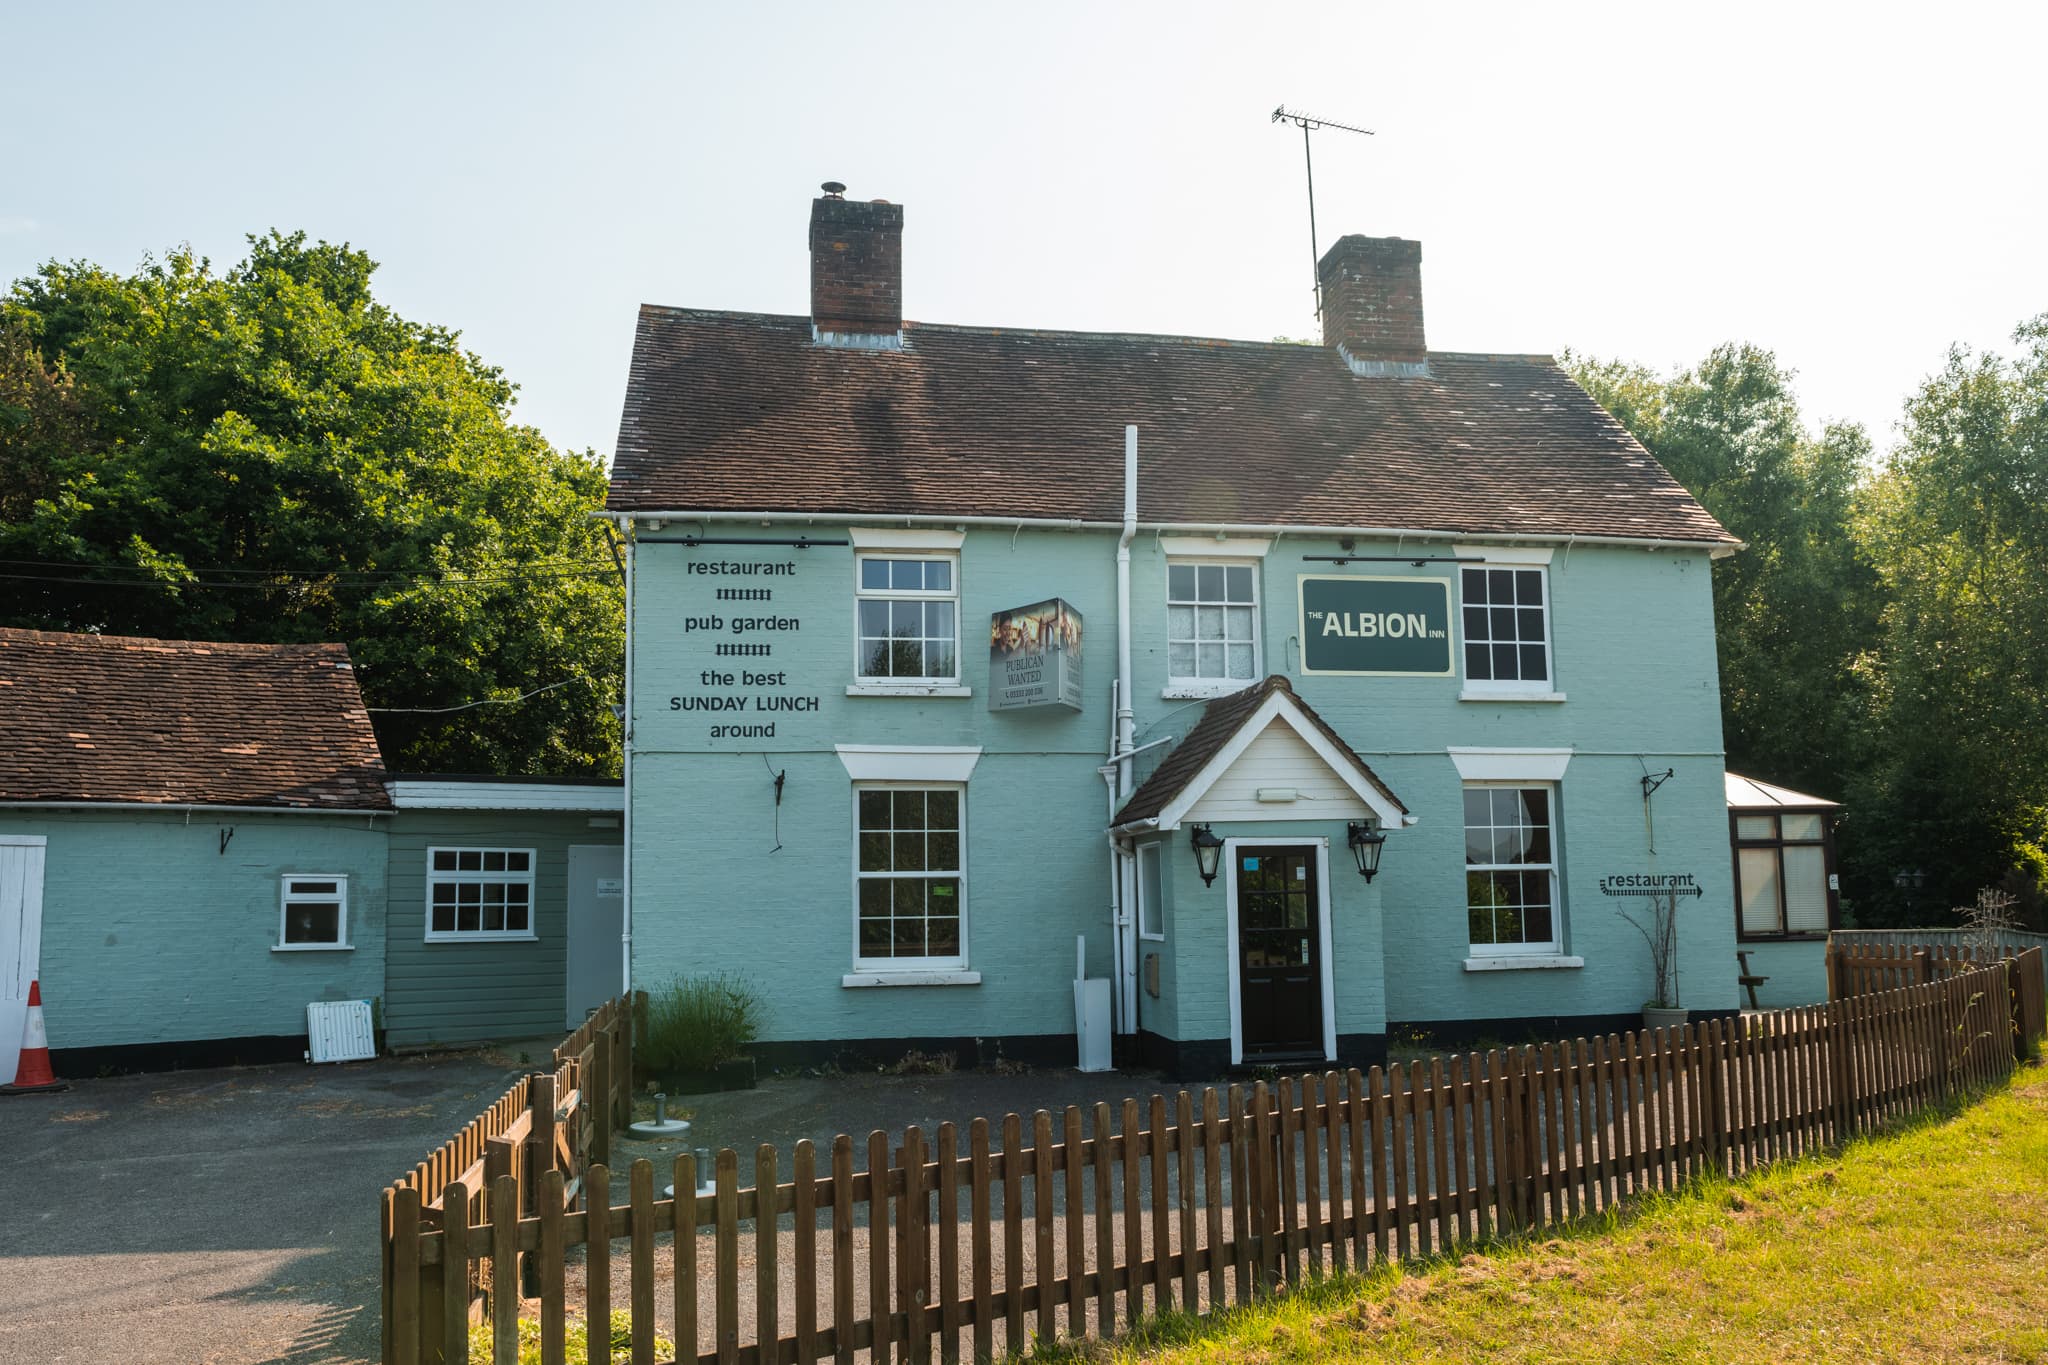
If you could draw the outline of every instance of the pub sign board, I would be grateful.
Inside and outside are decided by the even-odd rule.
[[[990,630],[990,711],[1001,711],[1053,706],[1082,710],[1081,677],[1083,631],[1081,613],[1059,598],[992,614]]]
[[[1447,580],[1415,577],[1301,575],[1299,579],[1300,629],[1304,674],[1407,676],[1450,676],[1454,671],[1450,586]]]

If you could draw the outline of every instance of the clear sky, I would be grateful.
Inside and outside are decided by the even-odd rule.
[[[520,414],[558,443],[611,452],[638,303],[805,313],[807,202],[827,178],[906,205],[905,312],[923,321],[1263,337],[1313,335],[1300,134],[1267,121],[1279,101],[1375,129],[1378,135],[1317,134],[1318,219],[1324,244],[1349,230],[1421,239],[1429,342],[1438,349],[1587,352],[1671,368],[1730,338],[1758,342],[1795,369],[1809,420],[1856,419],[1885,446],[1906,395],[1956,344],[2001,349],[2017,321],[2048,309],[2048,113],[2041,83],[2048,5],[1936,5],[940,4],[403,5],[399,4],[0,4],[0,282],[55,256],[124,268],[184,241],[223,266],[239,258],[243,234],[275,226],[353,243],[381,262],[380,296],[406,315],[451,326],[521,386]]]

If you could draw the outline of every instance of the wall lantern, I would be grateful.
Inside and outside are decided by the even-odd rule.
[[[1386,837],[1377,820],[1351,821],[1347,828],[1348,842],[1360,874],[1370,883],[1377,872],[1384,843]]]
[[[1208,824],[1194,824],[1192,828],[1191,837],[1199,872],[1205,885],[1212,885],[1218,873],[1224,844]]]

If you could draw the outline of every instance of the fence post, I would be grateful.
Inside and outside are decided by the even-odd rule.
[[[2015,1062],[2024,1061],[2028,1055],[2028,1022],[2019,961],[2015,958],[2006,958],[1998,964],[2004,973],[2011,1046]]]
[[[537,1217],[541,1213],[540,1190],[544,1174],[556,1168],[556,1100],[555,1079],[552,1073],[536,1073],[529,1080],[529,1133],[522,1175],[523,1213]],[[522,1257],[521,1289],[525,1297],[540,1297],[540,1258],[529,1253]]]
[[[587,1073],[579,1077],[583,1088],[583,1103],[591,1122],[589,1162],[610,1166],[610,1143],[613,1114],[612,1103],[613,1025],[600,1032],[589,1052],[591,1063]]]
[[[1832,1002],[1841,998],[1841,987],[1839,975],[1839,949],[1830,941],[1826,947],[1824,954],[1827,982],[1827,999]]]

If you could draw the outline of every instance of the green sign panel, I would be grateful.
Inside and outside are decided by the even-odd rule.
[[[1302,575],[1299,580],[1303,673],[1406,676],[1447,676],[1454,673],[1449,582],[1434,578]]]

